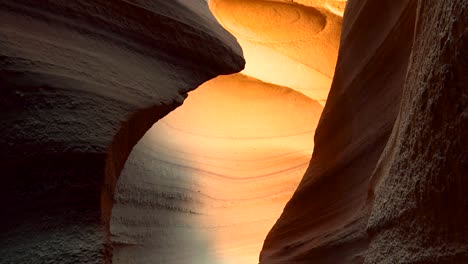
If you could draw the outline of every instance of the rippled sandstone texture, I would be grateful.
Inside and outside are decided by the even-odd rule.
[[[324,105],[329,91],[335,68],[340,36],[342,17],[339,10],[343,10],[344,2],[335,0],[323,1],[290,1],[240,0],[211,0],[210,9],[222,25],[235,36],[243,49],[246,62],[246,67],[242,73],[268,83],[285,86],[300,92]]]
[[[211,16],[204,1],[117,1],[97,0],[64,1],[54,0],[44,1],[2,0],[0,4],[0,169],[1,173],[0,196],[2,215],[0,222],[0,263],[111,263],[109,224],[114,189],[117,179],[131,149],[153,123],[181,104],[189,91],[215,76],[240,71],[244,64],[241,49],[233,38],[221,28]]]
[[[316,132],[314,153],[308,169],[297,190],[286,206],[283,213],[265,240],[260,264],[289,263],[468,263],[468,201],[467,120],[468,92],[467,88],[468,12],[468,1],[365,1],[349,0],[344,18],[340,50],[335,75],[330,93]]]
[[[209,7],[218,21],[235,36],[242,47],[247,67],[239,74],[220,76],[204,84],[191,93],[183,105],[155,124],[135,147],[123,171],[117,189],[111,224],[111,230],[116,247],[114,251],[114,263],[158,263],[223,264],[256,263],[265,237],[294,191],[306,169],[313,147],[313,136],[330,86],[337,55],[342,18],[336,10],[342,2],[328,1],[337,5],[333,10],[321,1],[311,1],[300,4],[263,1],[212,0]]]
[[[256,263],[264,238],[297,185],[310,157],[312,131],[305,131],[304,120],[308,124],[316,124],[322,108],[320,104],[301,94],[284,87],[276,87],[242,75],[218,77],[192,92],[181,107],[156,123],[135,147],[122,173],[116,193],[111,225],[114,242],[119,246],[114,252],[114,263],[192,263],[196,264],[211,263]],[[305,116],[303,111],[317,114]]]

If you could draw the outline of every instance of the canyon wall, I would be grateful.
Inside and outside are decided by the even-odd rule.
[[[372,212],[368,224],[368,231],[371,241],[366,257],[366,263],[428,263],[449,264],[468,263],[468,90],[468,1],[418,1],[416,32],[402,96],[400,111],[389,140],[372,177],[371,198],[373,202]]]
[[[257,263],[259,252],[261,264],[326,263],[468,263],[468,140],[467,135],[468,13],[467,0],[349,0],[345,8],[344,0],[76,0],[1,0],[0,5],[0,153],[0,201],[3,211],[0,223],[0,263],[165,263],[218,264]]]
[[[316,125],[322,108],[319,103],[286,87],[276,86],[239,74],[217,77],[191,92],[183,105],[155,124],[134,148],[118,182],[111,224],[112,239],[115,245],[113,263],[167,263],[218,264],[257,263],[263,241],[269,229],[280,214],[285,203],[291,196],[305,170],[311,155],[313,130],[310,126]]]
[[[265,240],[259,263],[468,263],[467,183],[467,80],[468,18],[467,1],[365,1],[349,0],[344,17],[340,50],[332,87],[316,132],[314,153],[308,169],[297,190]]]
[[[244,52],[246,67],[241,73],[217,77],[191,92],[183,105],[155,124],[134,148],[124,169],[116,191],[111,224],[111,231],[114,244],[114,263],[221,264],[256,263],[265,237],[294,191],[306,169],[313,147],[313,136],[331,84],[338,51],[341,26],[340,1],[296,1],[302,3],[256,0],[211,0],[210,8],[217,20],[236,37]]]
[[[236,41],[216,23],[204,1],[162,1],[156,0],[112,1],[4,0],[0,2],[0,130],[0,169],[1,173],[0,196],[2,215],[0,222],[0,263],[111,263],[111,247],[109,235],[109,223],[115,185],[121,170],[133,146],[156,121],[181,104],[189,91],[215,76],[240,71],[244,65],[241,50]]]

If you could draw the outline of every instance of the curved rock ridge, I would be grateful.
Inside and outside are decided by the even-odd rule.
[[[467,197],[468,183],[466,179],[467,164],[466,119],[467,99],[466,79],[468,68],[466,63],[468,12],[466,1],[365,1],[349,0],[344,17],[339,55],[333,84],[316,132],[313,156],[306,173],[299,186],[265,241],[260,258],[262,264],[287,263],[468,263]]]
[[[196,264],[213,263],[256,263],[264,237],[294,190],[310,159],[313,131],[307,131],[311,124],[317,124],[322,107],[319,103],[286,87],[274,86],[237,73],[233,76],[222,76],[208,82],[191,93],[183,105],[155,124],[145,135],[132,152],[122,174],[116,193],[111,225],[112,238],[119,247],[114,252],[114,263],[192,263]]]
[[[108,225],[115,183],[131,149],[152,124],[182,103],[188,92],[204,82],[218,75],[236,72],[242,69],[244,62],[241,50],[235,39],[222,29],[211,15],[205,1],[192,1],[190,6],[182,2],[153,0],[116,1],[98,0],[67,1],[51,0],[31,1],[0,1],[0,110],[1,120],[0,159],[1,183],[0,191],[3,214],[0,224],[0,263],[111,263]]]
[[[330,84],[338,48],[341,17],[333,13],[322,3],[312,1],[307,5],[266,1],[212,0],[209,6],[219,22],[237,38],[243,49],[247,67],[242,73],[217,77],[207,82],[191,93],[183,105],[155,124],[134,148],[124,169],[117,189],[111,223],[111,230],[115,244],[114,263],[162,263],[221,264],[258,263],[258,257],[264,238],[297,186],[307,166],[313,147],[313,137]]]
[[[231,33],[236,37],[243,49],[246,62],[246,67],[242,73],[266,82],[291,88],[302,93],[324,105],[329,91],[335,67],[339,43],[342,17],[329,10],[328,6],[339,1],[293,1],[243,0],[212,0],[209,7],[220,23]]]

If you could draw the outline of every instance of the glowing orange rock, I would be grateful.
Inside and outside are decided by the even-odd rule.
[[[297,4],[267,1],[213,0],[209,4],[218,21],[236,37],[243,49],[247,64],[243,73],[217,77],[190,93],[183,105],[155,124],[135,148],[122,174],[116,197],[112,227],[115,242],[132,245],[114,250],[114,263],[129,263],[137,258],[141,262],[208,264],[256,264],[265,237],[294,191],[307,167],[312,153],[314,133],[331,83],[338,48],[341,18],[322,3]]]

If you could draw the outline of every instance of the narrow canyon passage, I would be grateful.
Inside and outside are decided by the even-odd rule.
[[[244,72],[219,77],[207,82],[189,94],[183,105],[155,124],[133,149],[118,182],[110,227],[114,244],[113,263],[173,263],[214,264],[257,263],[264,239],[293,193],[307,168],[313,148],[313,138],[330,86],[337,54],[344,2],[300,1],[289,3],[267,1],[211,0],[210,9],[218,20],[241,44],[247,64]]]
[[[256,264],[468,264],[468,100],[468,0],[111,0],[48,1],[0,0],[0,207],[0,264],[58,263],[63,264]]]

